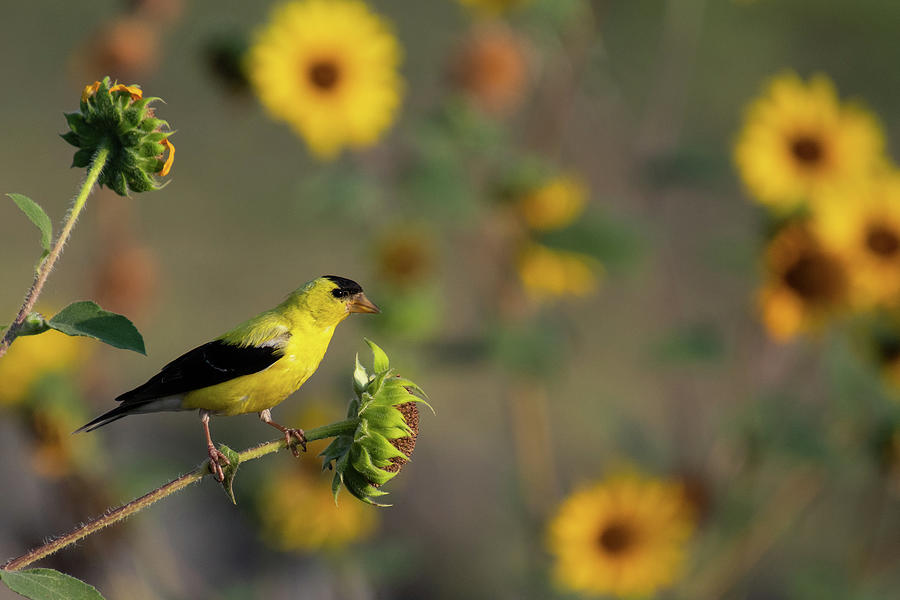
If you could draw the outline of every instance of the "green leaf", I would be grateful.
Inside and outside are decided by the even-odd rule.
[[[27,598],[34,600],[103,600],[103,596],[92,586],[80,580],[52,569],[40,568],[21,571],[10,571],[0,570],[0,580],[13,591]]]
[[[389,360],[386,354],[379,346],[369,339],[365,338],[365,341],[373,352],[373,371],[377,374],[389,369]]]
[[[240,463],[240,455],[235,451],[224,444],[219,443],[219,449],[225,456],[228,460],[229,464],[223,466],[223,471],[224,477],[222,484],[224,491],[236,506],[236,500],[233,489],[233,484],[236,473]]]
[[[97,339],[111,346],[146,354],[143,338],[131,321],[123,316],[104,310],[92,301],[83,301],[70,304],[48,321],[49,327],[71,336],[85,336]]]
[[[14,193],[8,195],[35,225],[41,231],[41,245],[43,249],[42,260],[49,254],[52,236],[52,224],[50,219],[42,208],[35,202],[26,196]]]

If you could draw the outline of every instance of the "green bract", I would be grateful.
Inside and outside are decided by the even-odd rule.
[[[349,403],[348,418],[359,422],[353,432],[337,436],[323,453],[323,469],[333,465],[335,472],[332,487],[336,499],[342,483],[356,498],[375,505],[371,498],[387,494],[380,487],[394,477],[408,460],[414,448],[418,431],[418,402],[428,406],[424,392],[413,382],[394,374],[384,351],[371,341],[366,340],[374,355],[373,373],[368,372],[357,359],[353,380],[356,397]]]
[[[125,197],[129,191],[142,192],[159,189],[156,173],[167,175],[174,150],[167,138],[175,132],[159,130],[170,127],[166,121],[156,118],[150,104],[161,99],[152,97],[144,98],[137,86],[112,85],[108,76],[101,81],[86,87],[83,94],[79,112],[64,114],[71,130],[61,137],[78,149],[73,158],[72,167],[87,167],[102,148],[108,148],[109,156],[97,182]],[[162,160],[168,153],[168,161]]]

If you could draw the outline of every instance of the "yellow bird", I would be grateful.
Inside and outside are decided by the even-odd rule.
[[[379,309],[365,295],[360,285],[350,279],[329,275],[310,281],[290,294],[281,304],[245,322],[216,339],[186,353],[163,367],[159,373],[142,385],[117,397],[121,405],[86,424],[76,431],[90,431],[128,415],[166,411],[198,410],[204,429],[211,466],[221,482],[224,476],[220,463],[228,464],[228,460],[213,444],[209,428],[210,415],[232,415],[257,412],[261,420],[282,432],[295,455],[298,442],[305,449],[305,437],[302,430],[282,426],[272,420],[270,410],[299,388],[316,370],[324,355],[337,325],[352,313],[378,313]]]

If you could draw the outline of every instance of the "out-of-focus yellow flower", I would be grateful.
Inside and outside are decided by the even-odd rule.
[[[452,66],[452,76],[457,84],[480,108],[489,113],[502,115],[510,112],[520,104],[528,81],[528,65],[525,44],[513,31],[504,26],[494,24],[487,27],[481,27],[468,36],[454,59]]]
[[[26,400],[33,385],[43,376],[53,373],[71,373],[77,368],[87,351],[85,343],[75,338],[51,330],[38,335],[18,337],[10,347],[8,352],[0,361],[0,405],[16,405]]]
[[[813,330],[849,306],[851,287],[846,263],[841,256],[823,247],[819,240],[804,226],[794,225],[783,230],[770,242],[765,255],[765,280],[759,293],[758,300],[764,323],[770,335],[778,341],[785,341],[802,332]]]
[[[518,273],[525,290],[536,299],[549,299],[567,296],[583,297],[595,292],[599,285],[599,277],[603,272],[602,265],[590,256],[574,252],[553,249],[539,244],[531,243],[522,250],[518,259]]]
[[[343,502],[337,505],[331,486],[331,472],[323,473],[319,461],[303,459],[275,473],[263,487],[257,502],[264,536],[274,547],[286,551],[302,551],[337,550],[370,536],[377,524],[377,513],[370,507],[358,502]],[[340,420],[342,416],[338,403],[311,402],[291,421],[306,429]],[[327,445],[328,439],[309,443],[307,453],[310,457],[318,455]]]
[[[335,550],[364,539],[373,532],[376,524],[375,510],[359,502],[343,502],[336,506],[331,486],[331,478],[325,474],[314,476],[297,468],[282,471],[263,488],[259,500],[259,511],[265,538],[280,550],[299,550],[304,551]]]
[[[321,158],[334,158],[344,146],[359,148],[372,145],[394,120],[400,102],[403,84],[398,72],[402,49],[385,22],[359,0],[298,0],[279,5],[272,14],[271,22],[258,33],[248,55],[247,72],[262,103],[274,118],[285,121],[306,141],[312,152]]]
[[[763,95],[749,105],[734,151],[734,159],[747,189],[758,201],[777,211],[790,211],[823,189],[833,185],[853,185],[864,180],[886,164],[883,133],[874,115],[857,105],[839,102],[833,83],[823,75],[813,76],[807,83],[794,73],[787,72],[772,79]]]
[[[518,7],[530,0],[459,0],[462,4],[485,16],[494,16]]]
[[[587,188],[581,180],[573,176],[557,176],[527,194],[519,201],[518,208],[527,225],[533,229],[540,230],[560,229],[572,223],[583,212],[587,197]]]
[[[549,524],[548,533],[548,548],[555,557],[554,574],[559,585],[573,591],[591,594],[609,594],[628,597],[648,596],[675,581],[680,574],[687,542],[694,528],[693,518],[680,485],[662,480],[632,474],[616,476],[574,493],[564,501]]]
[[[79,470],[89,467],[94,461],[97,452],[96,437],[90,436],[73,436],[72,431],[84,422],[85,414],[74,406],[58,403],[42,403],[29,409],[28,415],[35,446],[31,459],[32,465],[36,472],[47,478],[58,478],[66,475],[75,470]]]
[[[864,308],[874,305],[890,305],[900,300],[900,174],[892,173],[873,180],[866,185],[855,186],[849,189],[833,189],[819,196],[812,222],[814,229],[824,243],[847,258],[850,269],[854,302]]]

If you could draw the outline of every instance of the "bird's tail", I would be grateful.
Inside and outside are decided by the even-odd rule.
[[[136,401],[126,401],[115,408],[101,415],[77,429],[72,433],[89,432],[129,415],[136,414],[167,411],[178,410],[183,410],[180,408],[181,396],[170,396],[168,397]]]
[[[88,432],[113,422],[130,414],[133,406],[125,405],[121,405],[101,415],[77,429],[72,433]]]

